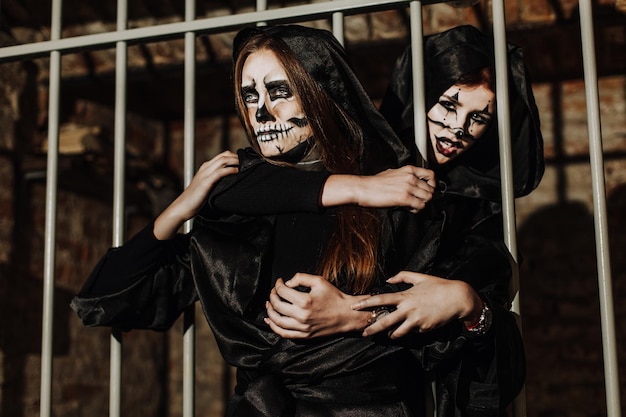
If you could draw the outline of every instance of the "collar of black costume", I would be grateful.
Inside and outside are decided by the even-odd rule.
[[[543,144],[537,108],[531,88],[531,83],[523,61],[522,49],[508,44],[508,58],[512,153],[514,176],[513,180],[515,197],[520,197],[529,193],[538,186],[544,171]],[[456,82],[462,75],[494,64],[493,39],[472,26],[461,26],[425,38],[424,53],[426,100],[427,110],[437,102],[439,95]],[[494,119],[488,131],[471,149],[438,170],[437,177],[446,182],[447,192],[494,201],[501,200],[500,181],[500,168],[498,150],[497,120]],[[411,56],[410,46],[396,62],[389,89],[381,106],[381,111],[416,158],[417,154],[414,136]]]
[[[363,88],[350,66],[343,48],[330,31],[294,25],[270,26],[244,28],[238,33],[233,42],[233,58],[235,62],[246,41],[255,34],[263,33],[283,40],[306,70],[328,95],[354,119],[363,131],[364,139],[361,162],[363,173],[375,173],[387,168],[400,166],[409,162],[409,153],[387,122],[378,111]]]
[[[317,169],[323,169],[322,161],[311,154],[310,151],[313,145],[313,138],[309,138],[309,139],[295,146],[295,147],[283,154],[270,158],[271,161],[285,162],[291,164],[305,166]]]

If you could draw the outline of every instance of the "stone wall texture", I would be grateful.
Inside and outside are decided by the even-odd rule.
[[[578,73],[565,77],[538,77],[533,86],[541,117],[547,163],[545,178],[535,193],[516,201],[518,249],[521,255],[520,282],[522,323],[528,363],[526,394],[529,417],[598,417],[606,415],[602,342],[585,93],[583,79]],[[42,310],[46,204],[47,58],[26,62],[0,63],[0,286],[0,416],[23,417],[39,416]],[[108,416],[110,330],[83,327],[67,305],[112,241],[112,163],[114,119],[112,107],[87,97],[66,106],[62,115],[54,296],[53,415],[59,417]],[[170,202],[182,188],[184,123],[178,118],[165,119],[157,113],[129,111],[127,133],[127,197],[126,236],[132,236]],[[626,384],[626,268],[626,126],[626,71],[601,74],[598,82],[605,163],[606,199],[619,370],[622,389]],[[123,334],[122,415],[182,417],[182,379],[183,319],[166,333],[136,331]],[[196,309],[196,416],[221,416],[234,383],[233,371],[225,364],[198,305]],[[567,61],[568,50],[560,51],[561,57],[531,54],[533,47],[544,49],[555,41],[544,28],[577,18],[578,1],[506,0],[507,28],[541,28],[533,33],[533,44],[516,39],[536,60],[531,67],[542,69]],[[237,117],[231,113],[198,117],[196,124],[196,166],[226,148],[238,149],[247,143]],[[346,18],[346,38],[350,42],[408,37],[396,12],[381,12],[371,16],[359,15]],[[423,6],[425,32],[434,33],[463,23],[482,25],[477,6],[488,11],[491,1],[484,0],[471,7],[455,7],[445,4]],[[181,39],[129,47],[130,68],[173,65],[183,60]],[[114,73],[115,52],[107,49],[93,54],[69,54],[63,58],[64,78]],[[622,0],[597,0],[594,8],[615,23],[599,29],[618,49],[626,43],[626,3]],[[231,33],[199,39],[199,59],[228,60]],[[45,40],[50,28],[24,28],[14,28],[9,36],[0,31],[0,45]],[[111,22],[86,22],[65,27],[64,37],[103,32],[115,28]],[[598,60],[623,61],[619,54],[609,53],[599,45]],[[131,21],[131,27],[165,22],[171,17]],[[622,411],[626,400],[622,393]]]

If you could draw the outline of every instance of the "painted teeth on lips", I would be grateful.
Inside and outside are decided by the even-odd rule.
[[[262,133],[257,135],[257,140],[260,142],[267,142],[278,139],[279,135],[278,133]]]
[[[447,149],[463,149],[464,147],[463,143],[459,142],[453,141],[447,138],[442,138],[438,137],[437,140],[440,145],[441,146]]]
[[[260,126],[256,133],[257,140],[261,142],[265,142],[275,140],[281,136],[287,134],[294,126],[289,126],[283,129],[278,129],[274,127],[266,126]]]
[[[439,153],[447,157],[451,157],[458,152],[459,149],[463,148],[462,144],[458,142],[454,142],[446,138],[437,138],[437,143],[436,148]]]

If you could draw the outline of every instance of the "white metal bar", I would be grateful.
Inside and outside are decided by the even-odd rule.
[[[60,54],[53,51],[50,55],[50,84],[49,113],[47,174],[46,197],[46,223],[44,259],[44,272],[42,332],[41,375],[41,416],[49,416],[51,403],[52,355],[54,288],[55,250],[56,232],[55,223],[56,215],[58,154],[58,115],[50,112],[53,100],[58,102],[60,77]],[[51,129],[56,129],[57,133],[53,133]],[[57,118],[54,122],[52,117]]]
[[[428,166],[427,156],[428,136],[426,120],[426,116],[424,70],[424,46],[423,25],[422,2],[418,0],[411,2],[409,7],[410,19],[411,50],[412,94],[413,99],[414,133],[415,143],[421,157],[420,163],[423,168]],[[437,413],[436,392],[436,384],[433,379],[425,389],[425,415],[428,416],[436,417]]]
[[[332,27],[334,35],[341,45],[344,45],[345,41],[344,30],[344,14],[340,12],[336,12],[332,14]]]
[[[120,331],[113,329],[110,338],[110,365],[109,398],[109,417],[119,417],[121,414],[121,373],[122,351],[122,335]]]
[[[513,298],[511,310],[515,313],[521,330],[521,317],[519,299],[519,285],[518,258],[513,177],[510,113],[509,105],[508,56],[504,4],[504,0],[493,0],[492,5],[494,49],[495,56],[496,90],[496,100],[498,127],[502,206],[504,235],[505,243],[515,263],[512,267],[513,271],[510,287]],[[513,417],[526,417],[526,397],[525,390],[523,386],[521,391],[514,401],[513,406]]]
[[[504,0],[493,0],[492,4],[493,12],[493,31],[495,58],[496,86],[496,100],[500,154],[502,205],[504,219],[505,243],[517,263],[517,250],[514,197],[513,188],[513,176],[511,142],[509,100],[507,50],[504,8]]]
[[[344,13],[340,12],[336,12],[332,14],[332,30],[335,37],[341,45],[345,45],[344,26]]]
[[[191,181],[195,171],[195,93],[196,37],[194,32],[186,32],[185,37],[184,95],[184,182],[185,188]],[[196,342],[195,307],[191,306],[185,311],[183,345],[183,417],[193,417],[195,413],[195,346]],[[195,0],[185,0],[185,21],[194,21],[196,14],[196,5]],[[191,231],[192,225],[192,219],[185,223],[185,232]]]
[[[354,13],[363,12],[374,9],[390,8],[407,4],[411,0],[337,0],[324,2],[253,12],[164,24],[147,27],[135,28],[74,37],[0,48],[0,62],[4,61],[41,56],[55,50],[65,53],[77,50],[96,49],[101,49],[113,46],[118,42],[132,42],[136,43],[176,37],[183,37],[185,32],[214,32],[231,30],[247,25],[255,24],[260,21],[266,22],[301,21],[327,16],[335,12]],[[433,3],[433,1],[422,1],[422,3]]]
[[[257,0],[256,3],[256,10],[257,12],[266,11],[267,9],[267,1],[265,0]],[[268,22],[264,21],[258,21],[256,22],[257,26],[266,26]]]
[[[606,215],[606,196],[604,180],[604,171],[597,77],[594,39],[592,6],[589,0],[579,0],[585,92],[587,106],[588,128],[594,211],[594,223],[596,243],[596,249],[602,333],[607,412],[608,417],[617,417],[621,415],[614,319],[612,285],[609,254],[608,231]]]
[[[422,22],[422,5],[421,1],[412,1],[410,4],[410,15],[411,47],[412,69],[413,91],[414,119],[414,132],[417,149],[422,157],[422,166],[427,167],[427,136],[426,113],[424,93],[425,89],[424,76],[424,46]]]
[[[54,297],[56,254],[56,233],[58,174],[59,114],[61,67],[61,52],[52,50],[50,54],[49,97],[48,108],[48,143],[46,193],[44,256],[42,320],[42,336],[40,398],[40,417],[50,417],[52,404],[53,344]],[[62,0],[53,0],[51,14],[51,39],[60,39],[61,35]]]
[[[127,43],[119,40],[116,44],[116,73],[115,96],[114,153],[113,228],[112,244],[115,247],[120,246],[124,243],[125,227],[125,166],[126,102],[127,67]],[[121,385],[122,363],[122,336],[121,332],[114,330],[110,339],[110,378],[109,417],[117,417],[121,416]],[[117,30],[124,30],[127,26],[127,0],[117,0]]]

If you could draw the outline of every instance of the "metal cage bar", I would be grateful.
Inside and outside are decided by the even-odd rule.
[[[425,89],[424,74],[424,46],[423,25],[422,2],[419,0],[410,1],[409,10],[411,49],[412,91],[414,110],[413,118],[414,122],[414,136],[417,149],[422,158],[420,162],[423,167],[427,167],[428,163],[426,158],[427,152],[428,140],[426,118],[425,98],[423,93]],[[425,415],[436,417],[437,404],[436,403],[436,385],[433,380],[431,383],[425,387],[426,403],[425,408]]]
[[[417,149],[422,157],[422,166],[427,166],[426,155],[428,154],[427,149],[427,133],[425,100],[423,92],[425,88],[424,86],[423,61],[424,57],[423,44],[422,9],[422,1],[411,1],[410,6],[410,22],[412,69],[414,112],[414,132]]]
[[[256,0],[256,11],[259,12],[266,11],[267,9],[267,0]],[[258,21],[257,23],[256,21],[257,26],[263,26],[267,25],[267,22],[262,21]]]
[[[606,392],[607,416],[612,417],[621,417],[620,400],[613,305],[612,284],[610,268],[608,233],[606,214],[606,200],[599,105],[598,84],[594,41],[592,9],[590,0],[579,0],[580,12],[581,34],[583,60],[583,65],[587,111],[592,185],[598,278],[603,348],[604,369]]]
[[[267,22],[280,23],[310,20],[321,17],[327,17],[335,12],[356,13],[399,7],[409,4],[410,0],[336,0],[289,7],[201,19],[128,29],[124,30],[59,39],[0,48],[0,62],[42,56],[55,50],[64,53],[83,50],[101,49],[114,46],[116,42],[123,41],[136,43],[181,37],[187,32],[204,33],[216,33],[235,29],[260,22]],[[430,0],[421,2],[427,4],[437,2]]]
[[[54,296],[56,255],[56,233],[59,147],[59,112],[61,68],[61,55],[59,51],[51,50],[50,54],[49,73],[48,130],[48,142],[46,192],[44,253],[43,288],[42,315],[42,342],[41,365],[40,402],[40,417],[50,417],[52,403],[53,343]],[[51,14],[51,39],[56,40],[61,38],[61,30],[62,0],[53,0]]]
[[[513,174],[511,140],[511,134],[508,80],[508,58],[504,4],[504,0],[493,0],[492,5],[494,50],[495,55],[496,91],[496,99],[497,112],[501,186],[504,237],[505,243],[514,261],[513,270],[513,275],[511,279],[511,293],[513,300],[511,309],[516,315],[521,328],[521,315],[519,301],[519,274],[516,225],[515,216],[515,203],[513,189]],[[513,403],[513,417],[526,417],[526,409],[525,390],[524,387]]]
[[[113,212],[112,246],[116,247],[124,244],[125,230],[125,183],[126,111],[127,67],[127,42],[118,40],[115,47],[116,56],[115,75],[114,144]],[[122,367],[122,335],[120,331],[113,330],[110,340],[110,356],[109,417],[117,417],[121,416],[121,389]],[[117,30],[123,30],[127,29],[127,0],[117,0]]]
[[[184,67],[184,183],[185,187],[191,182],[195,171],[195,97],[196,36],[194,32],[186,32],[184,40],[185,44]],[[183,351],[183,417],[193,417],[195,413],[195,344],[196,340],[195,307],[191,306],[185,311],[184,320]],[[195,0],[185,0],[185,21],[194,21],[196,13],[196,5]],[[192,219],[185,223],[184,232],[190,232],[192,225]]]
[[[344,29],[344,12],[336,12],[332,14],[332,30],[333,34],[340,44],[343,45],[345,44]]]

